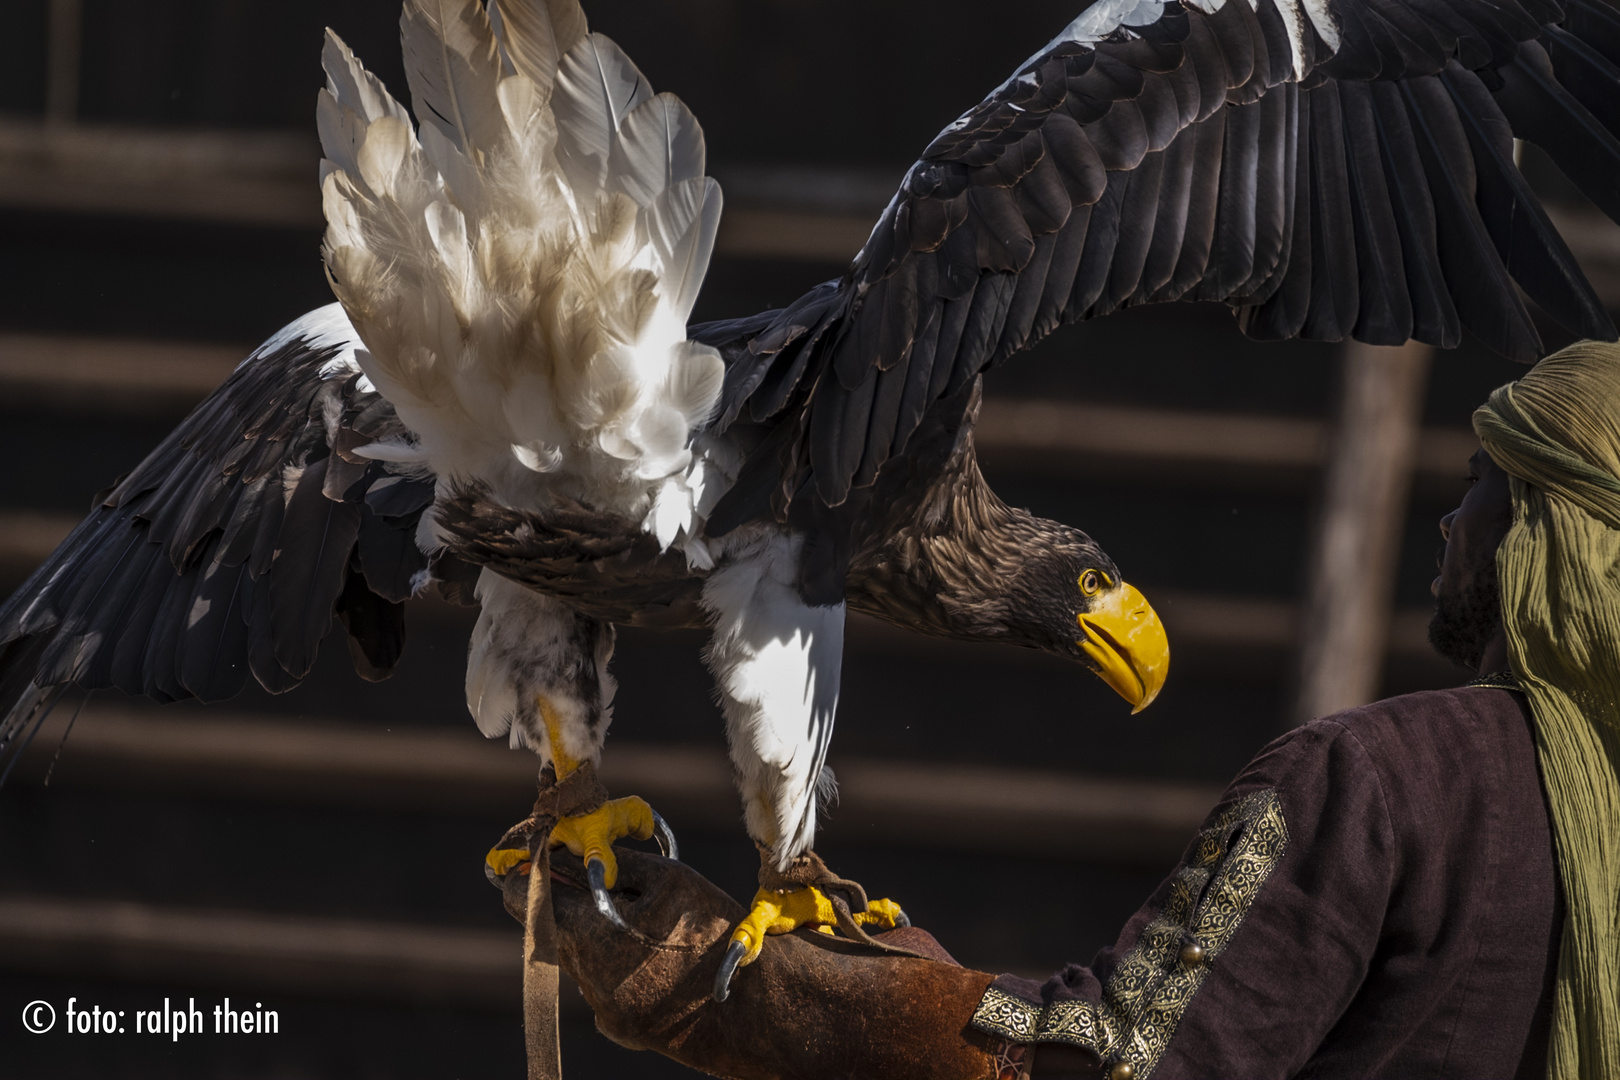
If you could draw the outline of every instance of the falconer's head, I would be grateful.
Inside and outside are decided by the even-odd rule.
[[[1468,489],[1459,507],[1440,521],[1444,544],[1431,590],[1437,600],[1429,640],[1442,655],[1473,670],[1498,670],[1509,666],[1504,610],[1512,612],[1514,625],[1536,620],[1532,605],[1555,609],[1571,598],[1557,595],[1584,571],[1595,580],[1607,578],[1608,535],[1620,535],[1620,344],[1585,341],[1539,361],[1523,378],[1497,389],[1473,417],[1481,444],[1468,463]],[[1512,579],[1504,584],[1503,566],[1511,566]]]

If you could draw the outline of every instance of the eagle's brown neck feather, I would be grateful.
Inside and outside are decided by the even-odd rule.
[[[1064,542],[1062,526],[1006,505],[988,486],[978,467],[971,433],[957,445],[946,467],[920,500],[909,506],[896,505],[871,544],[856,555],[850,568],[846,592],[850,608],[923,633],[954,638],[1040,646],[1027,618],[1019,618],[1025,607],[1018,584],[1030,556]]]

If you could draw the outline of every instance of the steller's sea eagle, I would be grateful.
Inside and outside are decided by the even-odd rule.
[[[116,687],[162,700],[229,697],[251,677],[278,692],[307,674],[335,613],[347,627],[362,674],[386,674],[403,648],[402,603],[432,581],[481,603],[467,670],[467,703],[483,732],[533,749],[558,777],[598,757],[608,723],[614,625],[705,626],[749,833],[762,849],[762,885],[831,883],[810,853],[837,696],[846,607],[933,635],[1025,645],[1084,662],[1138,709],[1152,700],[1167,673],[1168,648],[1154,612],[1085,533],[1004,505],[979,475],[971,436],[983,372],[1060,325],[1135,304],[1193,298],[1228,303],[1252,337],[1457,345],[1464,327],[1503,355],[1531,361],[1542,347],[1514,284],[1575,334],[1613,340],[1615,328],[1514,164],[1514,137],[1536,142],[1610,216],[1620,220],[1620,13],[1601,0],[1098,0],[925,148],[847,272],[779,311],[688,328],[721,211],[697,121],[564,0],[406,0],[401,33],[416,120],[330,35],[319,103],[327,269],[339,303],[306,315],[259,348],[159,447],[115,488],[0,611],[0,730],[14,748],[67,686]],[[558,826],[575,851],[588,851],[603,904],[615,882],[611,840],[652,828],[646,805],[631,798]],[[809,919],[826,898],[811,889],[762,892],[737,934],[715,996],[771,930]],[[520,856],[491,852],[497,873]]]

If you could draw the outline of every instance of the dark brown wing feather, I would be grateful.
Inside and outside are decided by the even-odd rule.
[[[289,689],[307,674],[336,613],[354,638],[361,673],[374,679],[388,674],[403,644],[402,602],[421,581],[428,561],[414,543],[417,521],[434,496],[432,479],[410,479],[352,453],[355,446],[405,431],[391,408],[352,371],[330,365],[346,346],[328,333],[296,333],[303,321],[249,358],[129,475],[96,501],[90,514],[0,610],[0,756],[62,687],[115,688],[165,701],[191,697],[216,701],[238,692],[251,675],[273,692]]]
[[[1580,336],[1614,339],[1611,320],[1512,165],[1511,136],[1538,141],[1605,211],[1620,220],[1620,18],[1600,0],[1328,0],[1341,37],[1335,53],[1305,17],[1299,72],[1279,0],[1228,0],[1211,15],[1168,2],[1157,22],[1119,29],[1096,46],[1059,42],[935,139],[908,175],[848,273],[740,337],[741,323],[695,330],[695,335],[729,343],[727,384],[717,429],[773,428],[709,523],[712,535],[762,517],[851,532],[886,461],[905,454],[923,416],[987,369],[1067,321],[1094,317],[1126,305],[1187,297],[1228,302],[1253,336],[1457,344],[1464,326],[1507,356],[1533,360],[1542,347],[1513,283]],[[832,563],[808,573],[835,589],[840,568]]]

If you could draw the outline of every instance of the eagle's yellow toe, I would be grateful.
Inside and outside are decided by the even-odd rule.
[[[838,917],[832,902],[819,888],[807,886],[783,891],[759,889],[748,912],[731,935],[730,944],[716,978],[714,996],[717,1001],[725,1001],[734,972],[758,959],[766,936],[787,933],[800,928],[809,928],[828,935],[835,935]],[[866,910],[852,913],[856,924],[882,932],[905,924],[905,916],[898,904],[887,898],[868,902]]]
[[[642,840],[653,837],[655,817],[649,805],[642,798],[631,796],[607,801],[594,811],[584,815],[560,820],[552,830],[550,841],[552,847],[564,846],[588,865],[593,861],[601,863],[604,870],[604,884],[609,890],[617,884],[617,865],[612,849],[613,842],[627,836]]]

